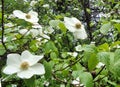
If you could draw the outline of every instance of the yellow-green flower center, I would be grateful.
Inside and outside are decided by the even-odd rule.
[[[21,62],[20,68],[24,70],[28,69],[29,65],[29,63],[27,62],[23,62],[22,64]]]
[[[31,17],[31,15],[27,14],[26,17],[28,19],[32,18]]]
[[[81,23],[76,23],[75,26],[77,29],[81,28]]]

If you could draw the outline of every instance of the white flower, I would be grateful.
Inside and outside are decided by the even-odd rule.
[[[83,46],[79,45],[75,47],[76,51],[83,51],[82,47]]]
[[[51,38],[47,35],[43,33],[42,29],[39,29],[39,35],[44,38],[46,39],[50,39]]]
[[[54,32],[54,30],[51,26],[47,28],[46,28],[44,32],[47,34],[47,33],[50,34]]]
[[[25,13],[19,10],[14,10],[13,13],[15,16],[21,19],[25,19],[24,20],[29,22],[32,23],[37,23],[39,19],[38,18],[38,13],[32,10],[27,13]]]
[[[30,2],[30,6],[34,6],[37,2],[38,1],[33,0]]]
[[[0,87],[2,87],[1,81],[1,77],[0,80]]]
[[[7,23],[6,25],[5,23],[5,27],[11,27],[15,26],[11,23]]]
[[[19,33],[23,35],[28,35],[30,32],[26,29],[21,29],[20,28]]]
[[[49,4],[44,4],[43,7],[45,8],[49,8]]]
[[[75,57],[79,54],[76,52],[68,52],[66,53],[72,56]]]
[[[83,39],[87,38],[87,34],[85,30],[84,26],[77,18],[73,17],[72,18],[64,17],[64,22],[67,29],[71,32],[72,32],[76,40],[77,39]]]
[[[96,66],[96,68],[100,68],[104,66],[104,65],[106,65],[101,62],[99,62]]]
[[[73,79],[72,84],[77,85],[79,85],[80,81],[79,82],[79,77],[77,77],[76,80],[74,80]]]
[[[11,84],[11,87],[17,87],[17,85],[15,84]]]
[[[84,84],[80,84],[80,81],[78,76],[75,81],[74,79],[71,83],[74,85],[76,86],[74,87],[85,87]]]
[[[34,23],[32,27],[34,28],[38,28],[41,29],[43,27],[38,23]]]
[[[11,14],[7,17],[10,18],[15,18],[15,15]]]
[[[30,32],[32,36],[33,37],[37,37],[35,36],[39,35],[39,31],[36,29],[31,29]]]
[[[43,58],[43,55],[38,55],[40,56],[36,55],[32,55],[29,51],[25,50],[26,51],[23,51],[21,55],[12,53],[13,54],[8,54],[7,57],[7,65],[3,70],[4,73],[7,74],[13,74],[17,73],[17,76],[21,78],[27,79],[32,77],[34,75],[40,75],[45,74],[45,70],[43,65],[41,63],[37,63],[39,60]]]

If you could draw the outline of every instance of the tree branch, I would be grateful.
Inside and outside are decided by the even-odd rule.
[[[86,10],[91,8],[90,7],[90,5],[89,7],[90,3],[89,0],[79,0],[77,1],[81,2],[82,5],[84,10],[85,16],[85,21],[87,24],[87,28],[89,32],[88,31],[90,40],[91,42],[93,38],[92,35],[92,31],[90,26],[91,18],[91,14]]]
[[[1,0],[2,5],[1,9],[2,7],[2,16],[1,21],[2,29],[2,33],[1,42],[6,51],[8,51],[8,50],[4,42],[4,29],[5,31],[4,24],[4,0]]]

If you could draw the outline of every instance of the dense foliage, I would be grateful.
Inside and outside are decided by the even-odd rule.
[[[0,84],[3,87],[120,87],[120,4],[119,0],[1,0],[0,5],[1,9],[0,10],[0,21],[1,19],[0,28],[0,70],[1,68],[0,77]],[[21,78],[20,75],[16,75],[16,73],[12,74],[7,74],[5,70],[9,63],[9,56],[16,54],[23,58],[30,57],[30,58],[38,56],[43,55],[43,58],[38,62],[42,65],[41,74],[32,76],[31,78]],[[22,68],[28,68],[29,64],[28,65],[25,61],[23,65],[22,63]],[[27,55],[25,57],[25,50],[27,50],[31,53],[26,53]],[[33,59],[33,62],[37,63],[36,60]],[[21,16],[22,14],[27,16],[23,17]],[[13,71],[11,67],[9,70]],[[37,74],[34,71],[33,74]],[[43,72],[45,68],[45,73]],[[74,27],[74,23],[76,24]],[[17,56],[13,56],[17,58]],[[13,64],[16,62],[12,62]],[[24,57],[21,56],[24,55]]]

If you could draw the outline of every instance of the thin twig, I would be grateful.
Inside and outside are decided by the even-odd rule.
[[[88,0],[79,0],[77,1],[81,2],[82,5],[84,10],[85,16],[85,21],[87,24],[87,29],[89,32],[88,31],[90,40],[91,42],[93,38],[92,34],[92,31],[90,26],[91,18],[91,13],[88,12],[87,9],[90,9],[90,1]]]
[[[1,19],[2,31],[2,37],[1,42],[6,51],[8,51],[8,50],[4,42],[4,29],[5,31],[4,24],[4,0],[1,0],[2,6],[2,19],[1,17],[2,21]]]
[[[74,65],[81,60],[82,57],[83,59],[83,56],[81,57],[74,62],[63,68],[59,70],[54,71],[54,72],[61,71],[62,71],[73,65]]]
[[[95,78],[102,72],[105,67],[105,64],[100,71],[99,71],[95,77]]]

